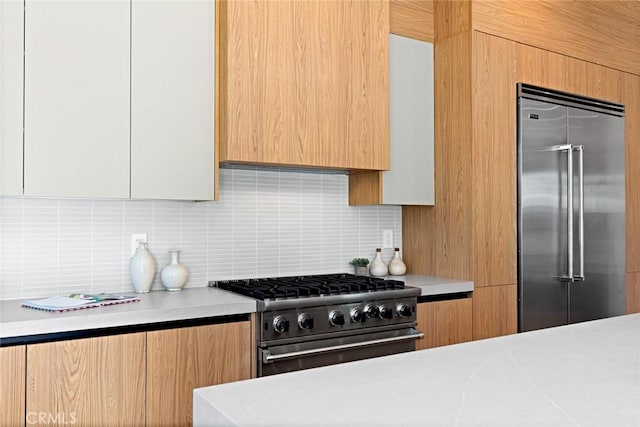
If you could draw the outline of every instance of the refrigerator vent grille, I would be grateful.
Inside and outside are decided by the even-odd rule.
[[[622,117],[624,117],[625,111],[624,105],[580,96],[552,90],[522,83],[517,83],[517,93],[518,97],[550,102],[562,105],[576,107]]]

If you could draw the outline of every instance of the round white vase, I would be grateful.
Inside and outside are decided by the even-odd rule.
[[[170,263],[161,270],[161,282],[167,291],[180,291],[187,281],[188,271],[186,267],[179,263],[179,258],[180,250],[169,250],[169,252],[171,259]]]
[[[406,274],[406,266],[402,259],[400,255],[399,248],[395,248],[395,252],[393,257],[391,261],[389,262],[388,266],[389,274],[399,276]]]
[[[377,247],[376,251],[376,255],[369,267],[369,273],[371,276],[380,277],[387,275],[388,271],[387,265],[384,262],[381,257],[381,249]]]
[[[140,242],[133,257],[131,258],[129,267],[130,271],[130,276],[134,289],[136,293],[146,293],[150,291],[155,271],[155,260],[147,248],[147,244],[143,242]]]

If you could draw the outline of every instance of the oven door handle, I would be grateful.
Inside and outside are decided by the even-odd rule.
[[[280,354],[272,354],[267,350],[262,350],[262,357],[263,363],[271,363],[276,361],[289,359],[299,357],[314,355],[331,352],[350,349],[396,342],[423,338],[424,334],[420,332],[394,337],[377,339],[355,343],[344,344],[332,346],[286,353]]]

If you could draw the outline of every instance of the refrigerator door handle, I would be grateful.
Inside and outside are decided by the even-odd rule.
[[[574,249],[573,246],[574,239],[573,232],[573,214],[574,210],[573,203],[573,148],[571,144],[564,146],[567,152],[567,275],[564,279],[572,282],[574,277],[573,270],[574,261],[573,256]]]
[[[578,223],[579,266],[578,274],[573,277],[574,281],[585,281],[584,268],[584,146],[580,145],[574,145],[573,150],[578,152],[578,191],[579,195],[578,206],[578,217],[579,225]]]
[[[573,218],[574,207],[573,202],[573,153],[574,149],[580,153],[580,162],[582,162],[582,146],[574,146],[579,148],[575,148],[570,144],[564,144],[545,147],[535,151],[558,151],[567,153],[567,275],[558,277],[559,281],[567,281],[572,282],[579,276],[574,276],[574,247]],[[584,277],[583,272],[583,234],[580,232],[581,262],[581,269],[582,279],[577,279],[582,281]],[[582,171],[582,163],[580,163],[580,183],[581,189],[583,184]],[[580,222],[583,226],[583,209],[581,209]],[[582,189],[580,192],[580,205],[583,206]],[[582,225],[579,230],[582,230]]]

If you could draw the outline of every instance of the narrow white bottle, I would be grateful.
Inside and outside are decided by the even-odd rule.
[[[399,248],[395,248],[394,255],[388,266],[389,274],[399,276],[406,274],[406,266],[401,257],[400,254]]]
[[[381,257],[381,249],[376,247],[376,255],[374,259],[371,263],[369,268],[369,272],[371,276],[381,277],[387,275],[388,271],[387,265],[384,262]]]
[[[136,293],[146,293],[150,291],[155,271],[155,260],[147,248],[145,243],[139,240],[135,255],[131,258],[130,265],[130,276],[133,286]]]

